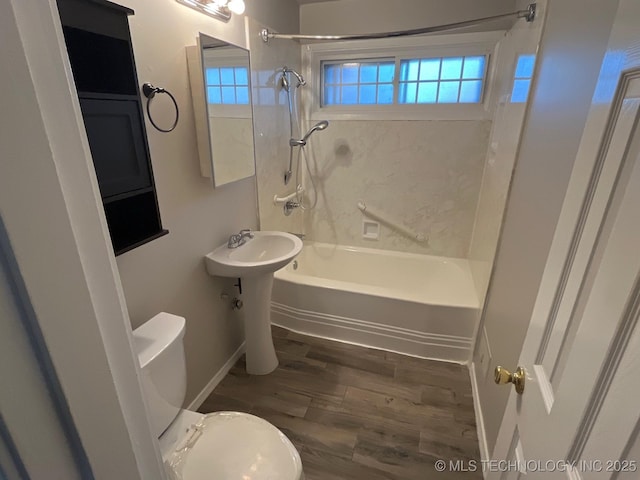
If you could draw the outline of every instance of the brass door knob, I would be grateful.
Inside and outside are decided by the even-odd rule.
[[[512,373],[500,366],[495,367],[494,379],[496,384],[502,384],[513,383],[518,394],[522,394],[524,392],[525,384],[525,371],[523,367],[518,367],[516,371]]]

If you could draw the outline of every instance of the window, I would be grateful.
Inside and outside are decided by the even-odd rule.
[[[395,104],[476,103],[481,103],[485,72],[486,56],[458,57],[419,58],[395,60],[369,60],[341,62],[323,62],[323,106],[338,105],[384,105]],[[399,63],[399,79],[395,82],[396,63]]]
[[[504,32],[477,32],[473,33],[327,43],[308,44],[303,49],[303,64],[308,65],[306,75],[308,86],[301,94],[307,96],[311,118],[316,119],[414,120],[431,119],[490,119],[494,101],[490,79],[495,68],[492,58],[498,42],[504,37]]]
[[[218,67],[206,68],[205,74],[206,82],[207,100],[209,104],[240,105],[249,105],[249,91],[248,68],[243,66],[222,66]]]
[[[519,55],[516,67],[513,87],[511,95],[511,103],[523,103],[527,101],[534,69],[535,61],[535,54],[527,54],[525,55]]]
[[[384,61],[340,62],[323,63],[324,77],[324,105],[334,105],[339,104],[348,105],[359,104],[363,105],[372,104],[393,104],[395,61]]]
[[[465,57],[449,57],[412,59],[402,60],[400,64],[400,72],[398,104],[434,103],[480,103],[482,96],[486,60],[486,56],[467,56]]]

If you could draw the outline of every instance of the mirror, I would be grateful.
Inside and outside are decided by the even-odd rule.
[[[203,176],[212,178],[213,186],[217,187],[255,175],[254,141],[250,75],[249,52],[245,49],[200,33],[197,46],[187,47],[187,54],[201,171]]]

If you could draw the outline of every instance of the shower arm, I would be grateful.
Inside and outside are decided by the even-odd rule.
[[[297,71],[286,66],[282,69],[286,81],[286,74],[289,73],[293,74],[296,78],[298,82],[296,86],[296,88],[298,88],[306,85],[306,81],[302,75],[297,72]]]
[[[283,34],[272,32],[265,28],[261,31],[260,36],[265,43],[274,38],[297,40],[325,40],[329,41],[340,40],[360,40],[390,38],[433,33],[467,27],[497,20],[511,18],[515,17],[517,19],[523,18],[528,22],[532,22],[536,16],[536,3],[530,3],[526,10],[521,10],[509,13],[491,16],[459,22],[415,29],[380,33],[366,34],[338,35],[314,35],[292,34]]]

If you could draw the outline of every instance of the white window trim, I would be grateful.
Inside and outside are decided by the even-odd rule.
[[[497,63],[497,44],[505,35],[504,31],[472,33],[343,42],[336,42],[304,45],[302,49],[303,65],[308,87],[302,92],[304,104],[309,106],[310,120],[482,120],[491,118],[496,102],[493,84]],[[332,61],[371,58],[388,58],[392,56],[402,58],[468,56],[487,55],[488,62],[484,84],[483,99],[481,103],[377,105],[350,105],[322,106],[320,93],[322,70],[321,65],[323,61]]]

